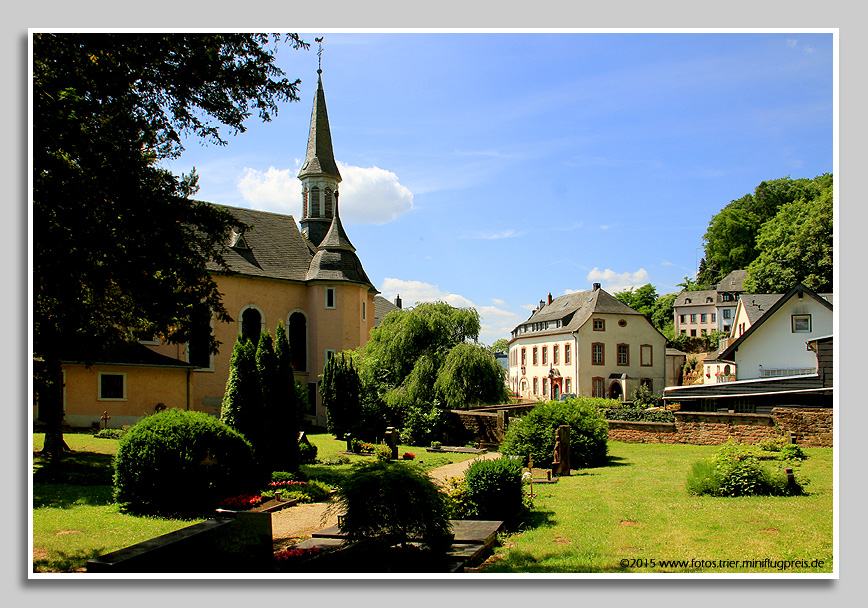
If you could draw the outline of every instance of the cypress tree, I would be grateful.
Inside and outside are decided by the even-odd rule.
[[[256,349],[255,360],[261,393],[262,423],[260,429],[260,443],[258,447],[262,455],[262,461],[269,469],[274,470],[280,453],[280,438],[275,432],[275,418],[278,407],[277,374],[277,361],[274,349],[274,342],[270,334],[262,332]]]
[[[274,346],[276,362],[276,408],[272,420],[275,431],[280,434],[280,442],[283,446],[280,458],[277,462],[282,464],[286,470],[294,471],[298,469],[299,465],[298,436],[299,432],[299,406],[296,395],[294,374],[291,362],[291,350],[286,329],[282,321],[278,321]]]
[[[246,437],[253,446],[258,460],[264,456],[260,451],[261,444],[259,431],[262,427],[263,421],[262,394],[256,364],[256,352],[252,343],[249,339],[239,335],[235,344],[230,362],[230,369],[221,409],[220,420]]]
[[[361,384],[360,379],[351,357],[345,353],[341,353],[332,357],[325,366],[320,387],[323,403],[328,412],[327,419],[327,430],[338,438],[342,438],[347,432],[352,430],[358,424],[361,408],[360,402]]]

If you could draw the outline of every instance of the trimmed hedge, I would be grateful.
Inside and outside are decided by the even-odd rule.
[[[200,513],[215,508],[221,499],[256,490],[267,482],[255,464],[251,445],[241,434],[207,413],[171,409],[143,419],[129,430],[120,441],[113,461],[114,473],[113,499],[132,512],[180,515]]]
[[[532,410],[510,425],[499,450],[503,455],[521,455],[523,464],[527,462],[527,457],[531,456],[535,465],[543,467],[550,466],[554,456],[555,432],[560,425],[570,426],[570,463],[573,468],[588,467],[605,465],[607,458],[608,425],[600,410],[601,402],[612,402],[607,400],[579,397],[567,399],[561,402],[550,401],[536,405]]]
[[[467,515],[474,519],[513,521],[523,513],[522,468],[520,460],[504,458],[489,460],[476,460],[465,471]]]

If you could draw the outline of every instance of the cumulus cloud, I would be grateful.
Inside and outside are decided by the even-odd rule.
[[[346,224],[384,224],[403,216],[413,208],[413,193],[399,182],[397,176],[392,172],[376,167],[362,168],[338,162],[343,182],[339,186],[341,219]],[[297,177],[297,169],[278,169],[270,166],[267,172],[245,167],[237,184],[238,189],[243,197],[253,208],[292,215],[300,219],[302,208],[300,183]]]
[[[408,213],[413,208],[413,194],[409,189],[399,183],[397,174],[377,167],[362,168],[338,162],[343,180],[340,185],[340,212],[342,220],[349,224],[386,224]]]
[[[243,197],[253,208],[301,217],[301,203],[300,184],[293,169],[277,169],[273,166],[264,172],[246,167],[238,181],[237,186]]]
[[[481,329],[479,339],[482,343],[491,344],[499,338],[506,337],[522,319],[519,315],[504,309],[502,300],[492,299],[496,306],[477,306],[468,298],[442,289],[436,285],[419,281],[398,279],[386,277],[380,289],[381,295],[387,299],[394,300],[395,296],[400,295],[405,307],[424,302],[444,301],[455,307],[474,307],[480,314]]]
[[[610,293],[615,293],[632,287],[636,287],[644,285],[648,283],[648,273],[643,267],[634,272],[630,272],[618,273],[610,269],[601,270],[595,266],[587,275],[586,280],[590,282],[600,282],[603,289]]]

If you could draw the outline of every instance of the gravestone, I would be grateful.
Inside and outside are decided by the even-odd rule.
[[[562,425],[555,431],[556,435],[554,454],[554,459],[552,465],[552,476],[570,476],[570,444],[569,439],[570,427],[567,425]]]
[[[398,431],[393,427],[387,427],[385,437],[386,444],[390,447],[391,451],[391,458],[395,460],[398,459]]]

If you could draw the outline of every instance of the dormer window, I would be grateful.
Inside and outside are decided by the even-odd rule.
[[[250,248],[247,243],[244,237],[243,232],[237,232],[233,230],[231,234],[230,241],[230,248],[242,250],[249,250]]]
[[[686,298],[685,300],[685,304],[689,304],[693,301],[689,298]]]

